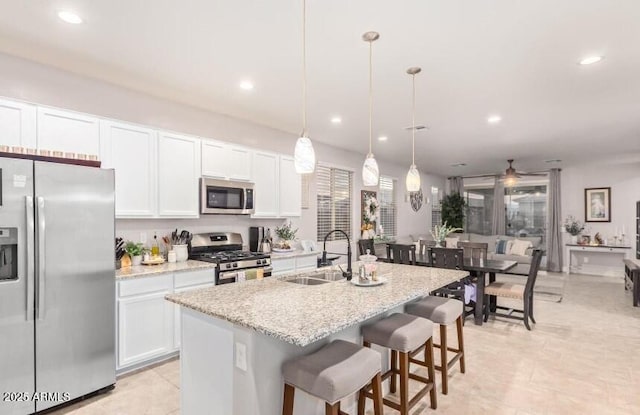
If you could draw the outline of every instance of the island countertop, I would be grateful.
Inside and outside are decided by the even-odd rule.
[[[403,304],[426,295],[430,292],[469,275],[464,271],[386,263],[379,263],[378,273],[389,280],[385,284],[374,287],[358,287],[345,280],[312,286],[295,284],[276,277],[224,285],[166,296],[167,300],[213,317],[225,320],[292,344],[303,347]],[[338,269],[336,267],[327,267],[322,270]],[[298,274],[311,274],[317,271]]]

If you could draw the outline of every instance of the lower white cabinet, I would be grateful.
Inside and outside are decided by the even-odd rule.
[[[124,372],[142,367],[177,353],[180,347],[180,307],[166,300],[165,295],[172,293],[176,293],[215,286],[215,268],[208,269],[132,279],[119,280],[117,286],[117,372]]]
[[[273,277],[290,273],[309,271],[317,268],[317,253],[307,255],[289,256],[278,258],[276,254],[271,256],[271,264],[273,269],[272,273]]]

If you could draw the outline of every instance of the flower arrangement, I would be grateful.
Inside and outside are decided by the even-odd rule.
[[[580,221],[575,218],[575,217],[571,215],[566,218],[564,225],[566,232],[573,236],[577,236],[578,235],[585,229],[585,225]]]
[[[292,227],[291,222],[288,222],[283,225],[275,228],[275,232],[279,239],[286,241],[290,241],[295,239],[298,228],[294,230]]]
[[[446,220],[443,225],[439,226],[438,225],[434,226],[434,229],[430,232],[435,241],[439,244],[441,244],[449,234],[458,231],[462,230],[462,228],[456,228],[452,226],[448,226]]]

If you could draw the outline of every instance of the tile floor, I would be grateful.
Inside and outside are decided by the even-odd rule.
[[[539,276],[537,290],[547,292],[536,297],[535,314],[538,323],[530,333],[516,320],[492,319],[482,327],[476,327],[469,318],[465,327],[465,344],[467,351],[467,374],[460,374],[456,365],[450,380],[450,390],[448,396],[438,395],[438,409],[432,412],[427,401],[415,407],[411,414],[508,414],[515,415],[544,414],[595,414],[640,414],[640,308],[631,308],[631,294],[624,291],[621,279],[581,275],[548,274]],[[55,414],[92,415],[160,415],[179,414],[179,360],[172,361],[120,378],[114,391],[53,413]],[[387,409],[384,414],[398,413]],[[452,331],[448,338],[454,338]]]

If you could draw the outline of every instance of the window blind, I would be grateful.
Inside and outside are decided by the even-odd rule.
[[[381,176],[379,184],[380,221],[378,225],[383,227],[383,235],[391,237],[397,235],[397,217],[395,193],[394,190],[395,182],[392,178]]]
[[[335,229],[339,229],[351,236],[352,189],[353,173],[349,171],[340,169],[323,166],[316,166],[317,194],[317,240],[322,241],[328,232]],[[328,240],[339,240],[344,239],[344,235],[335,233],[330,236]]]

